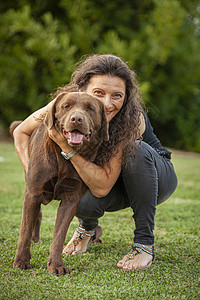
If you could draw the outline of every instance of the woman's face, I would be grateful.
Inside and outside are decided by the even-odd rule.
[[[115,76],[103,75],[96,75],[92,76],[84,92],[93,96],[94,96],[100,100],[104,105],[106,113],[107,119],[110,122],[113,118],[119,111],[124,103],[126,86],[124,80],[119,77]]]

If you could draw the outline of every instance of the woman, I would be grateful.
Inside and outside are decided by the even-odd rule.
[[[154,134],[153,129],[141,106],[141,97],[135,74],[122,59],[112,55],[93,55],[83,61],[72,75],[72,79],[70,84],[58,90],[76,91],[85,92],[96,97],[104,104],[108,122],[110,138],[108,142],[104,142],[99,151],[95,162],[88,162],[78,154],[72,154],[70,160],[84,182],[88,186],[88,190],[79,203],[76,215],[79,219],[79,225],[70,241],[63,251],[67,255],[85,252],[92,241],[97,241],[102,233],[102,229],[98,224],[98,219],[107,211],[116,211],[130,206],[134,212],[133,217],[135,221],[134,244],[131,251],[116,265],[123,270],[143,269],[150,266],[154,259],[154,237],[153,233],[156,205],[166,200],[174,191],[177,185],[177,179],[170,158],[170,152],[161,146],[160,142]],[[54,100],[47,105],[30,116],[14,131],[15,147],[26,173],[28,166],[28,142],[31,134],[41,121],[39,116],[51,108]],[[60,147],[62,151],[69,154],[73,149],[66,143],[66,139],[53,129],[49,131],[49,135]],[[87,168],[83,167],[87,162]]]

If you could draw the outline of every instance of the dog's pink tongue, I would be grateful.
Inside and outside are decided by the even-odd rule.
[[[79,132],[69,132],[68,135],[68,137],[71,143],[78,144],[82,142],[83,140],[83,136],[84,138],[83,134],[82,134]]]

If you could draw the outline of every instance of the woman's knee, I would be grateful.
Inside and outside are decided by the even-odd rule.
[[[154,159],[153,158],[152,152],[154,152],[154,149],[148,144],[142,141],[143,142],[137,141],[137,142],[135,150],[135,160]]]
[[[94,219],[95,218],[99,218],[103,216],[104,212],[103,208],[101,207],[101,203],[103,200],[92,195],[92,194],[88,189],[86,192],[81,198],[78,205],[76,215],[79,218],[90,218]]]

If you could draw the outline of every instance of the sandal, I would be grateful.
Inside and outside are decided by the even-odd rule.
[[[147,253],[151,255],[152,255],[152,263],[155,260],[154,247],[153,245],[152,248],[149,247],[142,244],[137,243],[133,243],[135,244],[132,247],[132,249],[130,253],[128,253],[128,257],[127,262],[130,259],[132,259],[137,255],[141,253],[142,253],[142,251]],[[136,251],[136,253],[133,253],[133,251]]]
[[[67,255],[74,254],[79,254],[87,251],[88,248],[91,243],[101,243],[102,241],[102,239],[100,239],[100,235],[101,236],[103,231],[101,227],[99,225],[95,230],[91,231],[87,231],[79,226],[80,227],[77,227],[75,232],[72,238],[65,248],[63,249],[63,253]],[[80,249],[79,252],[76,252],[76,251],[77,244],[78,246],[80,242],[85,240],[90,237],[87,244],[83,245],[83,246],[80,252]],[[69,253],[69,249],[71,247],[70,251]]]
[[[127,254],[122,261],[124,261],[123,263],[121,262],[118,263],[118,267],[122,269],[126,270],[126,266],[125,268],[123,268],[124,264],[130,260],[136,258],[134,257],[143,252],[144,252],[148,254],[152,255],[152,260],[144,267],[138,267],[138,269],[144,269],[150,267],[154,260],[155,260],[154,247],[155,246],[149,247],[142,244],[136,243],[135,242],[133,246],[132,247],[132,251]],[[125,259],[126,256],[126,261]],[[127,269],[129,269],[128,267]],[[135,269],[134,267],[133,269]]]

